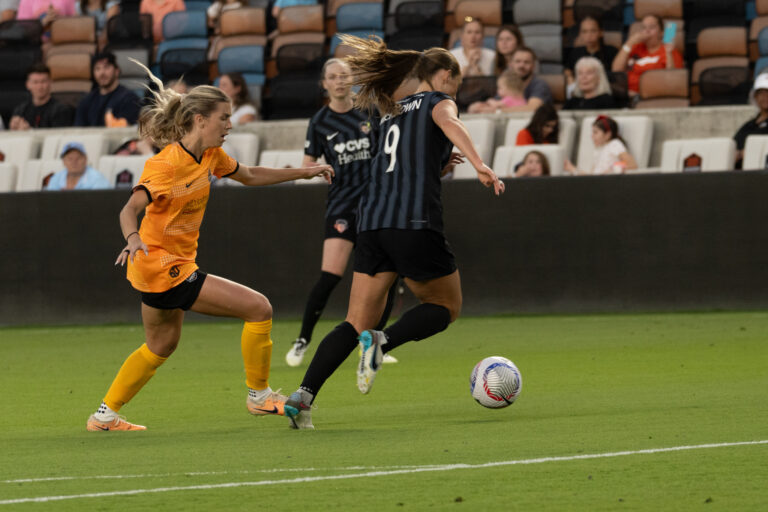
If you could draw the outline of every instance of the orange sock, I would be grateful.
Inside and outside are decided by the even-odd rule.
[[[267,388],[271,362],[272,342],[270,335],[272,324],[272,319],[259,322],[245,322],[241,337],[241,347],[246,375],[246,383],[249,388],[259,390]]]
[[[167,358],[152,353],[145,343],[128,357],[123,364],[111,385],[103,401],[111,409],[117,412],[122,406],[130,401],[133,397],[148,381],[155,373],[157,368],[165,362]]]

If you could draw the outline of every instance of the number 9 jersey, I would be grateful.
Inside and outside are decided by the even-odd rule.
[[[449,162],[453,145],[432,119],[432,110],[441,101],[454,99],[444,93],[436,92],[422,92],[407,97],[398,102],[401,107],[401,114],[394,116],[387,115],[381,118],[378,133],[377,150],[371,166],[371,176],[366,190],[361,197],[358,224],[358,232],[389,228],[414,230],[427,229],[443,233],[443,227],[440,178],[442,170]]]

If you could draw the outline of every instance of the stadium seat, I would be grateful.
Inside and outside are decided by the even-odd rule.
[[[382,4],[382,11],[383,9],[383,0],[328,0],[324,16],[324,24],[326,31],[326,36],[330,38],[336,33],[338,32],[336,19],[338,11],[343,5],[354,3],[371,3]]]
[[[209,72],[207,58],[207,49],[199,48],[175,48],[173,49],[167,49],[163,53],[159,63],[160,75],[164,81],[179,79],[183,78],[185,82],[192,86],[209,84]]]
[[[163,40],[158,44],[153,69],[163,80],[176,78],[180,76],[163,75],[161,66],[165,52],[173,50],[194,50],[188,53],[180,52],[167,58],[165,66],[168,71],[175,71],[189,65],[192,70],[202,66],[196,56],[203,54],[207,60],[208,39],[207,32],[207,20],[205,12],[197,11],[175,11],[167,14],[163,19]]]
[[[747,56],[747,33],[744,27],[723,27],[704,28],[700,33],[697,42],[697,54],[701,57],[693,63],[691,78],[691,102],[694,106],[699,103],[701,99],[699,88],[699,79],[703,72],[712,68],[749,68],[749,62]],[[738,78],[741,78],[743,73],[739,73]]]
[[[463,121],[481,158],[486,165],[490,165],[492,161],[495,136],[495,124],[493,120],[489,119],[469,119]],[[472,178],[476,178],[477,174],[473,166],[467,161],[456,166],[453,173],[454,179]]]
[[[27,161],[17,174],[16,192],[40,191],[43,187],[43,181],[47,176],[60,170],[64,169],[61,159],[36,159]]]
[[[574,149],[576,130],[576,123],[574,119],[570,117],[566,117],[561,115],[559,119],[559,143],[564,149],[565,153],[565,157],[570,159]],[[524,129],[530,122],[531,116],[521,118],[512,118],[507,123],[505,131],[504,146],[515,146],[518,132]]]
[[[90,55],[95,54],[97,48],[96,43],[96,21],[95,17],[89,16],[73,16],[58,18],[51,24],[50,35],[50,41],[51,45],[45,54],[48,57],[65,53],[84,53]]]
[[[691,62],[704,56],[698,54],[698,46],[699,34],[703,31],[712,28],[735,27],[745,29],[745,22],[744,17],[723,15],[718,17],[708,18],[701,18],[690,20],[686,20],[685,25],[686,29],[685,42],[685,55],[689,62]]]
[[[7,128],[13,109],[20,103],[28,98],[28,92],[25,85],[27,71],[34,63],[39,61],[41,57],[41,51],[39,45],[7,44],[0,42],[0,68],[2,72],[0,79],[0,114]]]
[[[525,45],[534,50],[539,62],[539,74],[558,74],[563,72],[563,55],[562,51],[563,45],[562,13],[560,0],[518,0],[514,5],[514,18],[525,40]]]
[[[674,172],[721,171],[732,170],[734,166],[735,142],[731,137],[714,137],[712,138],[676,140],[665,141],[662,146],[661,167],[661,172]]]
[[[302,164],[304,154],[303,150],[265,150],[261,152],[259,159],[259,165],[261,166],[277,168],[285,168],[289,167],[294,168],[300,168]]]
[[[225,144],[225,148],[230,156],[242,164],[252,166],[257,164],[257,156],[259,153],[259,138],[256,134],[248,132],[240,132],[236,133],[231,133],[226,137]]]
[[[755,18],[750,21],[749,38],[749,53],[750,61],[754,62],[761,55],[768,55],[768,52],[758,51],[758,39],[759,35],[764,28],[768,27],[768,0],[758,0],[755,4]]]
[[[146,86],[149,82],[146,72],[128,59],[133,59],[138,61],[148,68],[151,66],[150,57],[152,51],[142,46],[138,46],[131,48],[118,48],[111,50],[115,56],[120,72],[119,80],[121,85],[133,91],[137,96],[142,97],[146,92]]]
[[[561,72],[556,74],[540,74],[539,77],[546,82],[549,87],[553,97],[553,102],[556,107],[560,107],[566,102],[566,82],[565,77]]]
[[[449,33],[448,48],[452,48],[460,44],[460,38],[463,26],[467,17],[477,18],[483,21],[484,29],[484,46],[491,49],[495,49],[495,36],[502,22],[501,11],[501,0],[463,0],[455,5],[453,13],[453,20],[452,24],[455,28]]]
[[[653,135],[653,123],[650,117],[643,115],[641,116],[612,116],[619,126],[619,134],[625,142],[630,153],[634,158],[639,168],[646,168],[649,162]],[[591,135],[592,125],[597,117],[589,116],[582,119],[580,131],[577,165],[578,169],[592,169],[594,164],[594,146]]]
[[[389,36],[388,47],[395,50],[402,50],[409,49],[419,51],[423,51],[429,48],[442,46],[444,40],[443,23],[444,15],[443,2],[439,0],[429,0],[425,1],[413,1],[403,2],[396,6],[394,13],[394,32]]]
[[[742,166],[743,170],[763,170],[768,169],[768,135],[751,135],[746,138],[744,149],[744,154]]]
[[[702,106],[723,105],[742,105],[747,104],[749,95],[752,85],[752,71],[746,66],[733,67],[723,66],[709,68],[701,72],[698,82],[700,99],[698,105]]]
[[[211,5],[211,1],[207,0],[185,0],[184,4],[187,11],[197,11],[206,12]]]
[[[329,55],[338,57],[336,51],[341,41],[340,34],[348,34],[363,38],[374,36],[384,39],[382,3],[349,3],[341,6],[337,11],[336,20],[337,32],[332,38],[329,51]],[[341,50],[348,54],[349,51]]]
[[[294,6],[281,9],[277,21],[279,34],[272,43],[272,58],[276,58],[281,47],[290,44],[305,44],[324,45],[325,41],[323,10],[323,5],[312,5],[310,6]]]
[[[107,44],[106,49],[110,51],[114,51],[118,49],[142,47],[151,50],[153,46],[152,23],[152,16],[149,14],[140,14],[136,12],[129,12],[125,13],[119,13],[109,18],[106,25],[107,37]]]
[[[562,26],[562,8],[560,0],[517,0],[514,5],[514,19],[517,25],[544,24],[557,24]],[[575,18],[580,20],[580,17]]]
[[[56,94],[57,99],[67,96],[72,98],[67,103],[72,104],[76,99],[89,92],[93,85],[91,78],[91,55],[84,53],[61,53],[48,56],[47,63],[51,71],[51,90],[52,94]]]
[[[242,73],[248,85],[256,85],[263,86],[265,82],[264,46],[232,46],[223,48],[219,54],[218,59],[218,70],[220,74],[237,72]]]
[[[580,20],[587,16],[591,16],[600,19],[604,22],[624,22],[623,0],[575,0],[573,6],[573,15],[575,20]]]
[[[39,47],[42,41],[43,29],[39,20],[9,20],[0,23],[0,46],[12,46],[16,47],[23,46],[35,46]]]
[[[664,108],[677,107],[681,108],[690,106],[689,93],[689,71],[685,69],[661,69],[645,71],[640,77],[639,84],[639,99],[634,108]]]
[[[683,19],[683,4],[682,0],[635,0],[634,5],[634,16],[636,20],[640,20],[648,15],[655,15],[659,16],[663,19]]]
[[[23,135],[22,132],[3,132],[8,134],[9,136],[4,135],[0,137],[0,150],[4,155],[4,163],[16,165],[18,169],[21,169],[24,163],[29,160],[36,158],[39,148],[39,142],[33,135]]]
[[[105,131],[100,131],[97,133],[79,134],[75,135],[57,134],[52,134],[44,136],[40,157],[43,160],[50,160],[59,158],[61,149],[67,142],[76,141],[82,143],[86,151],[89,165],[96,166],[101,156],[107,153],[108,145]]]
[[[265,119],[286,119],[309,118],[322,106],[323,98],[323,93],[318,83],[319,71],[314,71],[309,75],[290,73],[280,74],[270,80],[269,85],[269,93],[263,100],[262,114]]]
[[[267,45],[266,26],[266,14],[264,9],[252,7],[243,7],[222,12],[220,19],[220,35],[215,41],[211,56],[215,61],[222,49],[231,46],[260,46],[264,49]]]
[[[115,188],[131,188],[137,184],[144,168],[145,163],[151,155],[104,155],[99,158],[96,168]],[[124,171],[128,172],[124,174],[120,174]],[[130,178],[130,182],[125,178]]]
[[[524,160],[525,156],[531,151],[538,151],[546,156],[550,169],[550,175],[554,176],[563,175],[564,173],[565,150],[562,146],[553,144],[548,144],[544,145],[508,146],[498,146],[495,151],[493,166],[494,172],[500,177],[514,177],[515,167]]]
[[[17,177],[17,165],[4,162],[0,162],[0,193],[13,192],[15,189]]]

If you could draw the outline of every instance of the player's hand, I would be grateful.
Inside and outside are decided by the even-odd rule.
[[[141,239],[140,235],[137,233],[128,237],[127,244],[118,256],[115,265],[124,266],[129,257],[132,264],[133,263],[136,252],[143,250],[146,256],[148,253],[148,248],[144,242]]]
[[[317,176],[323,176],[326,181],[330,184],[335,173],[331,165],[325,164],[318,164],[320,163],[304,168],[307,174],[303,179],[309,179],[313,178]]]
[[[478,178],[485,187],[493,187],[494,192],[497,196],[503,193],[505,189],[505,185],[492,170],[485,163],[480,168],[476,170],[478,174]]]

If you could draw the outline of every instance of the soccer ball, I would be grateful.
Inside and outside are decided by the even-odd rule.
[[[520,372],[513,362],[503,357],[495,356],[483,359],[475,365],[470,378],[470,386],[472,397],[481,405],[488,408],[503,408],[512,404],[520,394],[522,387],[522,378]]]

